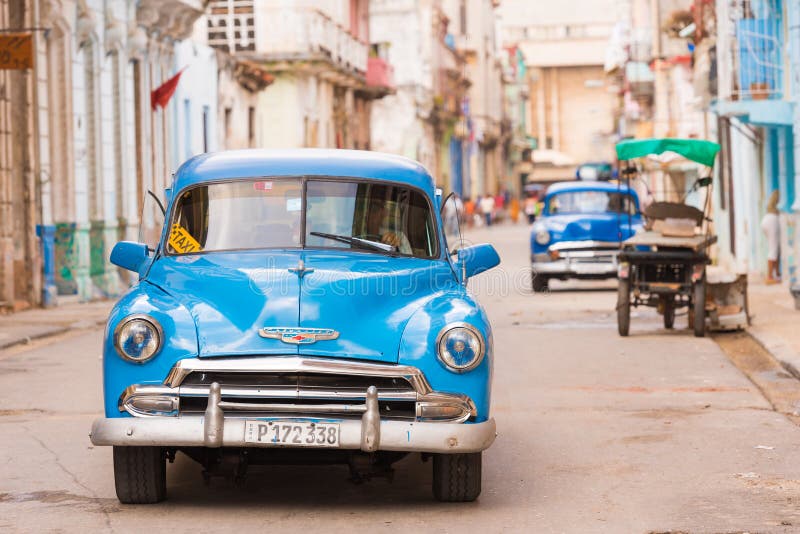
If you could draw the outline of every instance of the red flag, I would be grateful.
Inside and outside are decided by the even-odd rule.
[[[154,111],[159,106],[164,109],[176,90],[180,77],[186,67],[185,67],[157,88],[151,92],[151,107]]]

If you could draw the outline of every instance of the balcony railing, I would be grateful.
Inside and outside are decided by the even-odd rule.
[[[346,29],[320,10],[293,6],[265,8],[262,12],[269,23],[261,30],[256,30],[256,55],[259,59],[269,61],[288,61],[325,60],[337,68],[365,76],[367,71],[368,45],[355,37]]]
[[[746,0],[733,0],[728,7],[728,30],[731,34],[730,61],[732,72],[729,80],[732,85],[729,92],[732,99],[736,100],[759,99],[782,99],[784,86],[785,39],[783,25],[782,0],[764,0],[757,2]],[[727,92],[721,91],[723,95]]]

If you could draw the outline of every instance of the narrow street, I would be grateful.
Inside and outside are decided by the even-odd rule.
[[[503,259],[500,268],[472,280],[493,322],[495,351],[493,410],[500,435],[484,456],[483,492],[477,503],[453,505],[437,503],[430,498],[430,467],[413,455],[398,464],[393,482],[378,479],[358,486],[348,481],[345,467],[287,467],[252,468],[243,488],[217,478],[204,486],[199,466],[182,456],[168,469],[168,502],[150,506],[121,506],[115,498],[110,448],[93,448],[87,436],[93,418],[101,413],[101,328],[77,331],[0,351],[0,531],[227,531],[362,532],[371,531],[436,532],[792,532],[800,529],[800,465],[796,460],[800,431],[787,417],[775,412],[757,387],[731,363],[712,338],[695,339],[688,330],[663,331],[659,317],[651,310],[634,313],[630,338],[618,338],[615,325],[615,283],[553,283],[550,294],[532,295],[528,289],[528,228],[503,226],[469,233],[470,242],[492,241]],[[683,328],[687,319],[679,315],[675,323]]]

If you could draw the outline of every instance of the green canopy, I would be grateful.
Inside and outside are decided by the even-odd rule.
[[[709,167],[713,167],[716,154],[721,149],[718,144],[706,140],[665,138],[663,139],[632,139],[619,142],[616,146],[617,155],[619,160],[628,160],[654,154],[660,154],[666,151],[671,151],[679,154],[688,159]]]

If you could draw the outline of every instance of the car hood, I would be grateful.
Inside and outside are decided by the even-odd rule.
[[[300,354],[397,362],[401,338],[410,316],[435,295],[458,286],[448,262],[408,258],[393,258],[371,254],[330,252],[326,253],[305,253],[305,265],[316,270],[303,278],[300,300],[300,326],[306,328],[330,328],[340,333],[338,338],[300,347]]]
[[[168,292],[189,310],[196,324],[199,354],[203,357],[238,355],[301,354],[310,356],[361,359],[395,363],[397,359],[403,330],[411,315],[437,293],[451,289],[457,284],[448,263],[414,258],[393,258],[381,255],[353,252],[299,251],[217,253],[200,255],[163,257],[154,263],[147,280]],[[320,328],[335,330],[339,337],[300,344],[288,343],[279,338],[265,338],[258,334],[263,327],[286,328]],[[305,269],[302,276],[296,272],[301,260]]]
[[[297,265],[301,257],[300,251],[260,253],[250,251],[162,257],[154,262],[146,279],[167,292],[187,308],[196,324],[199,356],[217,356],[263,354],[295,354],[297,348],[275,339],[265,339],[259,335],[259,329],[265,326],[297,326],[299,290],[297,277],[288,270]]]
[[[626,214],[606,213],[599,213],[595,214],[565,214],[546,217],[545,222],[555,241],[575,241],[590,240],[615,242],[620,240],[620,231],[622,240],[626,239],[634,234],[631,228],[635,228],[639,221],[639,216],[633,216],[629,219]]]

